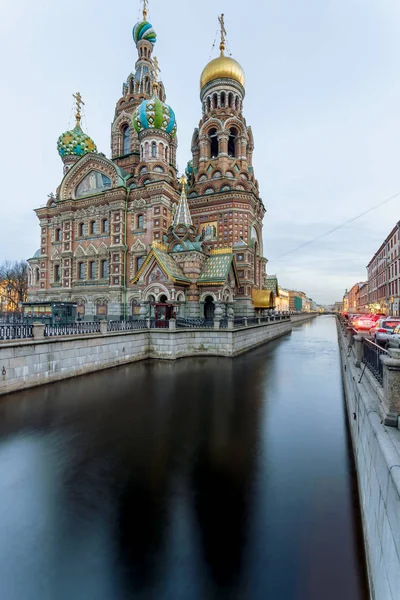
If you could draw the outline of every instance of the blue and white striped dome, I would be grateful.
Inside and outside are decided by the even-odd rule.
[[[133,29],[132,33],[135,44],[142,40],[146,40],[152,43],[153,47],[156,42],[157,38],[156,33],[152,26],[149,22],[145,21],[141,21],[136,24]]]

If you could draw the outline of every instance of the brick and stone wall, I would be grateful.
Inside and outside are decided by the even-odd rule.
[[[148,358],[165,359],[173,360],[178,358],[202,355],[211,355],[232,357],[290,332],[293,324],[289,321],[274,322],[232,330],[191,329],[187,330],[143,330],[82,336],[26,341],[5,342],[0,347],[0,394],[6,393],[92,372]]]

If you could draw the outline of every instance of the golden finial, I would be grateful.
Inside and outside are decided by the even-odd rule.
[[[81,109],[82,105],[84,106],[85,104],[82,99],[80,92],[75,93],[77,94],[73,94],[73,97],[76,101],[76,126],[80,128],[81,118]]]
[[[222,15],[218,18],[220,24],[221,32],[221,41],[220,46],[221,54],[223,54],[225,49],[225,42],[227,33],[225,27],[224,18],[224,14],[220,14]]]
[[[147,14],[148,0],[142,0],[143,2],[143,18],[145,22],[147,19]]]
[[[181,183],[182,189],[182,193],[186,192],[185,191],[185,187],[187,183],[187,179],[185,175],[182,175],[179,180],[180,185]]]

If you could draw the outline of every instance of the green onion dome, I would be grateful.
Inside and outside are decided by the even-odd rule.
[[[154,95],[151,99],[145,100],[139,105],[133,114],[132,120],[133,126],[138,133],[144,130],[151,129],[159,129],[164,131],[173,137],[176,135],[177,127],[175,115],[173,109]]]
[[[73,156],[80,157],[90,152],[97,153],[97,148],[94,142],[88,135],[84,133],[79,124],[77,124],[75,128],[62,134],[58,139],[57,146],[59,155],[63,158],[69,156]]]
[[[132,33],[135,44],[142,40],[146,40],[152,43],[153,47],[156,42],[157,37],[152,25],[145,20],[137,23],[134,27]]]

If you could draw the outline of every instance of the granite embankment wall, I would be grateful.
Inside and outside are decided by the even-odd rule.
[[[212,355],[232,357],[291,332],[292,328],[291,320],[268,323],[230,330],[224,329],[215,330],[205,329],[176,330],[144,329],[124,332],[78,336],[30,341],[24,340],[3,343],[0,347],[0,394],[6,393],[84,374],[148,358],[165,359],[173,360],[178,358],[202,355],[208,356]]]
[[[292,315],[291,318],[293,324],[296,324],[316,318],[318,315],[314,313],[302,313],[304,314],[300,314]]]
[[[377,600],[398,600],[400,596],[400,432],[398,428],[385,426],[379,411],[384,401],[382,388],[367,368],[360,382],[364,364],[357,368],[353,348],[348,346],[348,340],[339,326],[338,333],[342,370],[349,424],[356,464],[371,593],[371,597]]]

